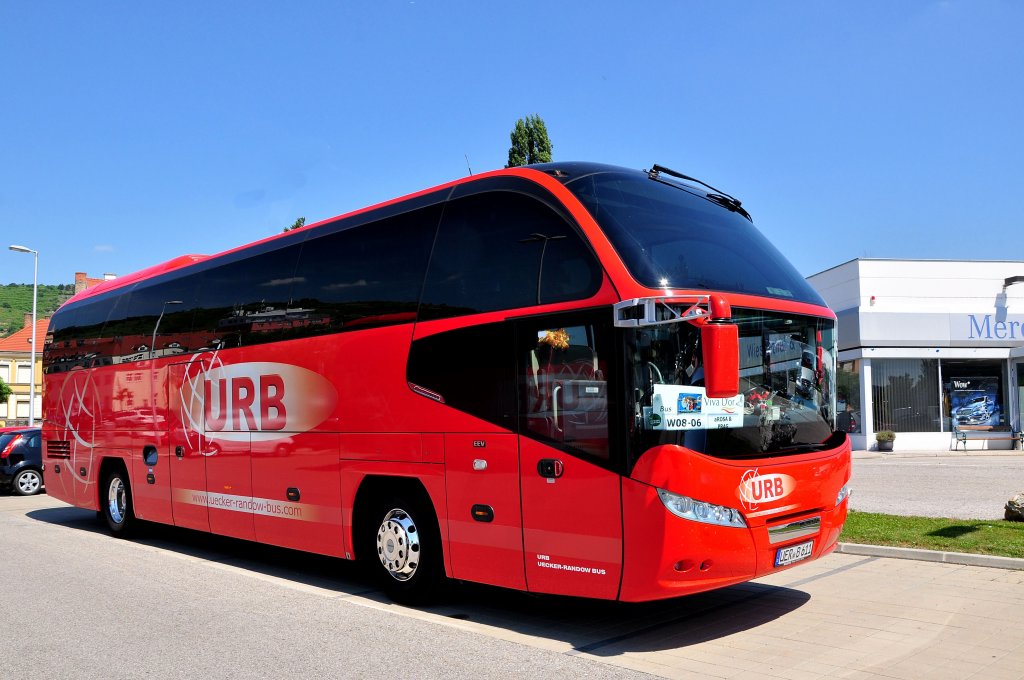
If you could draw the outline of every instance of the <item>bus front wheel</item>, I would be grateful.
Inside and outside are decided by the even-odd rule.
[[[101,494],[101,512],[110,530],[114,535],[123,536],[128,534],[135,522],[130,483],[126,472],[122,469],[115,468],[106,475],[100,490]]]
[[[411,497],[391,496],[375,504],[363,540],[363,552],[378,584],[394,600],[405,603],[418,604],[433,600],[440,596],[445,582],[442,560],[440,535],[434,514],[424,502]]]

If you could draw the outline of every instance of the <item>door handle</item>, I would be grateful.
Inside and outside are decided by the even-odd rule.
[[[538,474],[542,477],[549,479],[555,479],[561,477],[564,471],[564,466],[561,460],[553,459],[542,459],[538,461],[537,468]]]
[[[181,459],[183,459],[184,455],[184,450],[182,446],[176,446],[175,449],[175,454],[176,458]]]
[[[563,386],[559,383],[553,388],[552,394],[553,424],[558,433],[562,433],[562,429],[559,425],[559,407],[558,400]]]

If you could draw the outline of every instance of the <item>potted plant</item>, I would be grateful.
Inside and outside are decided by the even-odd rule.
[[[888,430],[885,430],[876,432],[875,436],[877,444],[878,451],[883,452],[889,452],[893,451],[893,444],[895,437],[895,432]]]

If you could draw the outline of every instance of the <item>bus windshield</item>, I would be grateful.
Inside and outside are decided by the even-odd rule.
[[[605,233],[634,278],[643,285],[653,288],[691,289],[744,293],[806,302],[824,306],[823,300],[772,244],[747,218],[722,206],[711,194],[689,186],[650,179],[646,173],[635,171],[609,170],[590,173],[567,181],[565,185],[587,209]]]
[[[685,322],[625,329],[626,383],[634,423],[630,430],[630,459],[634,461],[645,451],[657,445],[675,444],[719,458],[748,458],[778,456],[832,448],[836,443],[831,440],[835,427],[835,337],[833,320],[772,312],[733,309],[733,320],[740,328],[740,394],[726,399],[710,399],[704,394],[702,356],[699,328]]]

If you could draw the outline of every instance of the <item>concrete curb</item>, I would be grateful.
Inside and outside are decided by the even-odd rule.
[[[902,559],[908,559],[980,567],[986,567],[1017,570],[1024,570],[1024,559],[985,555],[937,551],[922,549],[868,545],[848,543],[839,543],[836,552],[845,554]]]

